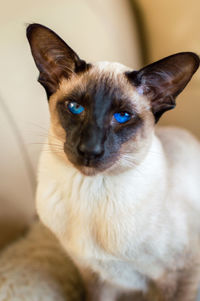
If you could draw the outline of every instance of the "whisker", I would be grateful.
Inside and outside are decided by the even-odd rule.
[[[61,148],[61,145],[60,144],[56,144],[47,142],[31,142],[27,144],[36,144],[47,145],[51,146],[49,145],[54,146],[60,146]]]
[[[138,166],[138,165],[133,162],[133,158],[130,158],[129,154],[133,154],[130,152],[123,154],[122,158],[120,159],[124,160],[125,163],[130,167],[134,168],[136,172],[137,171],[140,175],[144,176],[143,172],[140,166],[140,170]]]

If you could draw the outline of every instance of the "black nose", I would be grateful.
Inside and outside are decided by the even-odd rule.
[[[102,145],[98,143],[94,144],[87,143],[85,142],[81,142],[78,146],[78,150],[79,154],[80,154],[84,157],[88,159],[93,159],[102,155],[103,155],[104,151],[103,147]]]

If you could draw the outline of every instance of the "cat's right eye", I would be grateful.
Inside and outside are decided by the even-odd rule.
[[[114,117],[117,122],[123,124],[121,123],[125,123],[131,119],[131,115],[127,112],[118,112],[114,114]]]
[[[84,111],[84,107],[79,104],[76,102],[66,102],[66,106],[69,111],[73,114],[77,115],[82,113]]]

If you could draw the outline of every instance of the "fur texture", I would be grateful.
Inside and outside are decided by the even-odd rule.
[[[186,131],[170,128],[155,130],[155,124],[163,113],[175,106],[175,99],[189,81],[199,65],[199,57],[192,53],[180,53],[161,60],[138,71],[132,71],[127,67],[114,63],[105,63],[87,64],[76,55],[74,51],[50,30],[43,26],[36,24],[29,26],[27,34],[35,61],[40,73],[40,80],[48,93],[51,122],[48,140],[49,150],[42,153],[39,166],[37,197],[37,211],[43,223],[57,236],[63,247],[70,255],[79,268],[85,283],[88,300],[110,301],[125,293],[130,295],[139,292],[136,297],[141,300],[194,301],[199,280],[200,188],[199,184],[200,170],[200,144]],[[113,116],[115,112],[122,114],[127,113],[131,119],[125,124],[118,124]],[[69,102],[83,107],[83,113],[75,116],[68,109]]]
[[[61,248],[57,240],[48,229],[39,223],[35,223],[32,227],[29,233],[19,240],[5,249],[0,254],[0,300],[3,301],[72,301],[79,301],[83,299],[84,293],[79,275],[76,269],[69,258]]]
[[[70,254],[81,270],[89,268],[101,275],[101,279],[115,285],[129,290],[133,289],[146,291],[149,279],[159,283],[166,273],[174,273],[197,265],[199,256],[199,236],[200,222],[198,217],[200,208],[199,197],[200,192],[198,182],[200,161],[199,156],[200,148],[198,142],[186,132],[176,129],[159,129],[157,134],[153,136],[151,149],[145,159],[138,167],[118,175],[98,175],[93,178],[85,176],[71,166],[66,166],[56,154],[44,152],[41,157],[39,173],[39,183],[37,195],[37,209],[43,222],[55,233],[64,247]],[[198,284],[199,279],[194,283]]]

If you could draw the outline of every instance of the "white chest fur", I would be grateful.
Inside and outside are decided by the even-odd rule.
[[[53,154],[44,152],[41,157],[39,172],[39,182],[37,194],[37,209],[41,219],[55,234],[59,239],[63,246],[76,261],[83,265],[89,266],[100,274],[104,279],[112,279],[114,283],[124,286],[145,289],[145,276],[155,279],[161,276],[167,266],[173,266],[178,257],[187,247],[189,243],[188,218],[180,204],[175,201],[174,189],[169,186],[169,177],[163,150],[159,140],[155,137],[148,155],[139,167],[116,176],[100,174],[94,177],[83,176],[74,168],[65,164]]]

